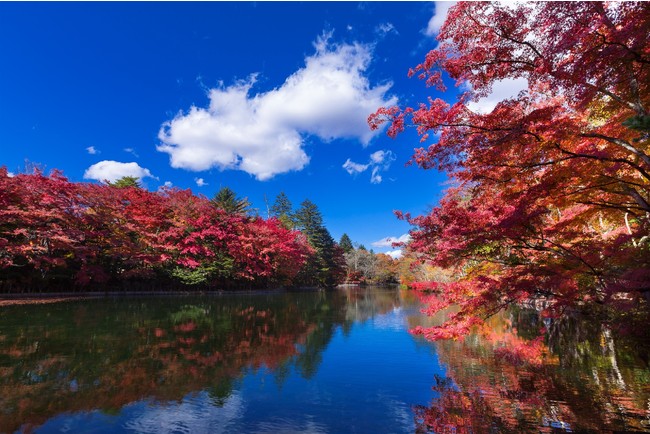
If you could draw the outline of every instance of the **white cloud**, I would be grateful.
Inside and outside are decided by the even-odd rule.
[[[392,152],[390,151],[379,150],[371,154],[370,157],[371,162],[375,164],[382,164],[385,160],[394,161],[394,158]]]
[[[404,252],[400,249],[396,249],[396,250],[389,251],[385,253],[387,255],[394,259],[398,259],[402,257],[403,253]]]
[[[528,82],[526,78],[520,77],[515,79],[509,78],[501,80],[495,82],[492,87],[492,92],[487,96],[478,100],[477,102],[471,102],[468,104],[468,108],[476,113],[485,114],[492,112],[498,103],[506,99],[516,97],[518,93],[528,87]]]
[[[447,17],[449,9],[454,6],[458,2],[454,1],[435,1],[434,14],[430,20],[426,29],[425,33],[430,36],[434,36],[438,34]]]
[[[399,33],[396,29],[392,23],[388,22],[380,24],[376,27],[375,31],[381,35],[383,36],[388,34],[389,33],[394,32],[395,34],[399,34]]]
[[[123,177],[128,176],[136,177],[141,179],[147,177],[155,178],[148,169],[140,167],[137,163],[133,162],[125,163],[109,160],[104,160],[89,167],[83,175],[84,179],[92,179],[100,181],[107,181],[112,182]]]
[[[86,151],[91,155],[95,155],[101,152],[98,150],[93,146],[90,146],[86,148]]]
[[[395,159],[395,155],[390,151],[380,150],[371,154],[368,164],[362,164],[353,162],[348,158],[342,167],[351,175],[355,175],[364,171],[371,167],[372,167],[370,183],[376,184],[381,183],[383,179],[379,172],[388,170],[391,164]]]
[[[7,172],[7,177],[14,177],[15,175],[15,173],[11,172]]]
[[[136,157],[140,157],[139,156],[135,150],[134,148],[124,148],[124,151],[133,155]]]
[[[380,240],[376,241],[370,244],[374,247],[380,248],[385,247],[392,247],[394,243],[407,243],[410,239],[410,234],[404,234],[399,237],[386,237]]]
[[[208,183],[203,180],[205,179],[201,178],[196,178],[194,179],[198,187],[202,187],[208,185]]]
[[[364,165],[362,164],[352,162],[349,158],[348,158],[342,167],[351,175],[357,174],[363,172],[368,169],[369,165],[369,164]]]
[[[316,54],[305,58],[305,66],[294,73],[279,87],[264,93],[250,94],[255,81],[255,76],[227,87],[214,88],[209,91],[210,105],[206,108],[191,107],[188,113],[181,113],[163,125],[159,133],[160,144],[157,149],[170,155],[171,167],[200,171],[216,167],[222,170],[237,169],[253,175],[261,181],[282,173],[301,170],[308,164],[310,159],[303,149],[305,135],[313,135],[325,141],[341,138],[354,138],[365,146],[379,132],[369,130],[366,118],[379,107],[397,104],[397,98],[385,95],[393,84],[371,86],[365,74],[371,60],[371,53],[367,46],[359,44],[332,45],[327,34],[315,43]]]
[[[171,188],[173,185],[173,183],[169,181],[167,181],[164,183],[164,187]]]
[[[376,184],[377,184],[381,183],[383,179],[381,175],[379,174],[380,168],[379,166],[374,166],[371,175],[371,183]]]

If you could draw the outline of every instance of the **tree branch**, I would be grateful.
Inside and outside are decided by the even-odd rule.
[[[563,153],[577,157],[617,163],[623,163],[628,165],[632,167],[640,173],[646,179],[650,180],[650,174],[647,172],[640,166],[635,163],[623,158],[610,158],[592,155],[590,154],[576,153],[565,149],[561,147],[559,143],[555,143],[555,147]],[[643,155],[645,155],[640,150],[639,152]],[[584,137],[589,137],[586,135],[581,135]],[[650,159],[649,161],[649,167],[650,165]]]

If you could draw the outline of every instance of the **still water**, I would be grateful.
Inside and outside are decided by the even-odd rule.
[[[572,432],[620,430],[650,432],[650,374],[645,338],[618,335],[617,331],[601,325],[572,319],[558,324],[545,324],[533,310],[514,310],[491,320],[490,328],[461,341],[432,344],[409,334],[407,329],[441,320],[423,317],[419,298],[410,291],[387,288],[355,288],[328,292],[307,292],[94,299],[43,305],[8,306],[0,308],[0,432],[78,433],[251,433]],[[548,333],[538,338],[539,326],[546,325]]]

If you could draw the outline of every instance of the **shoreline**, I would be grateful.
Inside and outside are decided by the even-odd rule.
[[[44,297],[30,298],[21,298],[5,299],[2,297],[0,297],[0,307],[27,305],[38,305],[58,303],[63,302],[70,301],[83,300],[89,297],[78,296],[80,297],[52,297],[48,298]]]
[[[53,292],[7,293],[0,293],[0,307],[22,305],[30,305],[60,303],[61,302],[122,297],[134,297],[153,296],[157,297],[166,296],[173,297],[196,296],[205,296],[218,297],[228,295],[262,295],[266,294],[300,292],[311,291],[327,291],[352,288],[359,288],[363,285],[355,284],[341,284],[330,288],[304,287],[288,288],[284,287],[264,289],[258,289],[216,290],[208,291],[204,290],[192,291],[184,290],[152,291],[115,291]]]
[[[248,289],[235,290],[193,291],[174,290],[170,291],[114,291],[94,292],[90,291],[84,292],[56,292],[8,293],[0,294],[0,307],[19,305],[46,304],[93,299],[98,299],[122,297],[129,297],[152,296],[158,297],[163,296],[177,297],[188,296],[213,296],[236,295],[259,295],[275,293],[329,290],[337,288],[299,287],[301,288],[278,288],[247,290]]]

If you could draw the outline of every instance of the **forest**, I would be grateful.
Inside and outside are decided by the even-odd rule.
[[[137,179],[127,177],[111,183],[98,184],[70,182],[57,170],[47,175],[38,171],[10,176],[5,168],[0,168],[0,262],[3,290],[9,292],[39,292],[87,290],[134,290],[270,288],[285,286],[329,287],[341,281],[345,273],[343,253],[324,226],[319,209],[307,199],[294,214],[286,196],[280,195],[274,207],[274,214],[266,219],[252,214],[247,199],[238,198],[231,189],[223,187],[212,200],[185,190],[164,188],[155,192],[140,188]]]
[[[285,193],[280,193],[268,211],[268,218],[262,218],[245,197],[240,199],[230,187],[222,187],[212,199],[196,195],[189,190],[164,188],[155,192],[143,189],[136,177],[126,177],[102,184],[72,183],[56,170],[46,176],[41,170],[10,176],[4,167],[0,172],[0,213],[4,222],[0,227],[1,264],[3,289],[8,292],[25,292],[133,290],[209,290],[293,287],[332,287],[338,284],[397,284],[401,273],[411,273],[388,255],[374,253],[343,234],[339,243],[335,242],[324,224],[322,214],[313,202],[305,199],[296,211]]]

